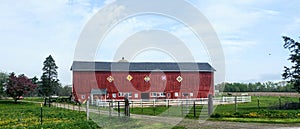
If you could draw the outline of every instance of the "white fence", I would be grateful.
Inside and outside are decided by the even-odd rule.
[[[182,105],[184,103],[188,103],[193,104],[194,101],[197,105],[204,105],[208,104],[208,98],[194,98],[192,99],[156,99],[140,100],[142,99],[136,100],[130,100],[130,103],[131,107],[142,107],[161,106],[163,105],[170,106]],[[220,97],[217,97],[213,98],[213,101],[214,105],[223,104],[228,104],[241,103],[251,102],[251,96],[231,96],[229,97],[224,96]],[[106,100],[108,101],[93,100],[95,101],[90,103],[90,104],[102,107],[106,107],[109,106],[109,103],[112,102],[112,106],[115,107],[117,102],[120,101],[124,101],[122,100]],[[123,103],[119,103],[122,105],[123,105]]]
[[[224,96],[223,97],[219,97],[214,99],[214,103],[219,104],[226,104],[235,103],[235,100],[238,104],[239,103],[251,102],[251,96],[232,96],[228,97]]]

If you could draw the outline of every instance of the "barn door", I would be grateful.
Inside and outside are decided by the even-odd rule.
[[[147,93],[141,93],[141,98],[144,99],[149,99],[150,92],[149,94],[149,92]]]

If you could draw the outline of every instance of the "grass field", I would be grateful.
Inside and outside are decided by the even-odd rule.
[[[257,97],[252,97],[252,102],[248,103],[241,103],[237,104],[237,111],[235,111],[235,105],[233,104],[220,105],[216,106],[214,113],[210,119],[211,120],[233,121],[246,122],[252,122],[275,123],[300,123],[300,109],[296,110],[283,110],[273,109],[274,107],[279,105],[280,101],[282,106],[286,103],[291,102],[297,102],[300,100],[295,97],[281,97],[279,100],[279,97],[269,96]],[[178,106],[174,106],[169,109],[165,106],[157,106],[159,107],[135,108],[131,109],[131,113],[136,114],[153,115],[168,116],[183,117],[182,111],[182,107]],[[193,118],[199,118],[200,112],[203,106],[196,106],[196,117],[194,115],[193,109],[192,107],[185,117],[188,118],[195,119]]]
[[[90,113],[90,119],[92,120],[86,121],[86,113],[77,111],[67,110],[62,108],[50,107],[43,107],[43,122],[41,126],[40,111],[41,107],[39,103],[21,102],[15,103],[11,100],[0,100],[0,129],[15,129],[15,128],[19,129],[30,128],[28,129],[43,128],[68,129],[93,129],[102,128],[106,129],[115,128],[175,128],[171,125],[165,124],[165,123],[146,121],[135,119],[123,117],[119,118],[120,117],[109,117],[105,115],[101,115],[93,113]],[[37,98],[26,98],[27,101],[31,100],[35,102],[39,102],[41,100]],[[174,127],[177,128],[177,126]]]
[[[40,104],[38,104],[23,102],[15,103],[10,100],[0,100],[0,128],[75,128],[115,128],[124,127],[124,125],[129,128],[148,128],[152,127],[159,128],[168,128],[172,126],[157,122],[151,123],[135,119],[122,119],[95,114],[91,113],[90,117],[94,121],[86,121],[86,114],[83,112],[73,111],[60,108],[50,107],[43,107],[43,126],[40,122]],[[214,113],[209,120],[216,121],[250,122],[269,123],[300,123],[300,110],[278,110],[270,109],[270,107],[279,104],[279,97],[270,97],[266,96],[262,97],[256,97],[252,97],[252,102],[248,103],[239,103],[237,106],[237,113],[235,110],[235,105],[233,104],[220,105],[216,106]],[[182,112],[182,106],[173,106],[169,109],[165,106],[137,108],[132,108],[130,113],[137,114],[168,116],[181,117],[185,117],[190,119],[198,119],[202,106],[196,106],[196,118],[194,116],[193,109],[187,110],[188,114],[185,116]],[[286,97],[281,97],[281,102],[283,106],[287,102],[299,102],[298,98]],[[23,100],[39,102],[42,102],[40,98],[26,98]],[[259,99],[259,105],[257,104]],[[123,113],[122,108],[121,111]]]
[[[84,112],[72,111],[64,109],[58,108],[53,108],[43,107],[43,123],[41,126],[40,115],[40,104],[21,102],[15,103],[10,100],[0,100],[0,128],[6,128],[4,129],[15,128],[62,128],[69,129],[84,128],[91,129],[100,128],[92,121],[88,121],[87,122],[86,117]]]
[[[102,128],[107,129],[117,129],[121,128],[126,129],[136,128],[143,129],[163,129],[174,128],[178,128],[177,126],[173,127],[172,125],[161,122],[154,121],[148,120],[143,120],[130,118],[122,116],[123,117],[112,117],[101,115],[103,116],[99,116],[99,114],[90,113],[90,118]]]

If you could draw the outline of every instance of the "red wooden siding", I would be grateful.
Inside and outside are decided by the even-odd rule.
[[[130,72],[83,72],[73,71],[73,91],[76,98],[81,102],[87,98],[90,94],[91,89],[107,89],[108,94],[107,99],[122,99],[122,97],[117,96],[119,92],[127,93],[128,92],[132,93],[132,99],[134,99],[134,95],[134,94],[138,94],[138,98],[135,99],[141,99],[141,93],[152,92],[159,92],[170,93],[171,98],[185,98],[181,93],[188,93],[189,98],[206,98],[210,94],[214,93],[213,89],[214,87],[213,72],[177,72]],[[106,79],[111,75],[114,79],[111,83]],[[148,83],[143,79],[147,76],[150,77],[150,81]],[[180,76],[183,78],[181,82],[176,81],[178,76]],[[126,79],[128,75],[132,75],[132,80],[130,81]],[[166,76],[166,80],[162,80],[162,76]],[[117,98],[113,98],[112,94],[116,94]],[[178,97],[174,97],[176,92],[178,93]],[[83,94],[86,98],[81,98]],[[190,96],[190,93],[193,93],[193,96]]]

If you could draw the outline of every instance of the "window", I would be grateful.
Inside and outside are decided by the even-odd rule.
[[[159,95],[161,97],[165,97],[165,93],[164,92],[160,92]]]
[[[85,95],[82,95],[81,98],[84,99],[85,99]]]
[[[125,95],[121,92],[119,92],[118,95],[119,97],[123,97]]]
[[[167,95],[163,92],[151,92],[150,96],[153,97],[165,97]]]
[[[179,94],[177,93],[179,92],[175,92],[175,97],[178,97]]]
[[[155,92],[151,92],[151,96],[150,94],[151,97],[156,97],[157,95],[157,93]]]
[[[138,98],[138,93],[135,93],[134,97],[137,98]]]
[[[182,96],[188,96],[188,93],[184,93],[186,92],[182,93]]]
[[[132,97],[132,93],[125,93],[129,96],[127,97]]]
[[[119,92],[118,95],[120,97],[125,97],[126,94],[128,97],[132,97],[132,93],[130,92],[125,93],[127,92],[122,93],[124,92]]]
[[[113,93],[112,96],[114,98],[116,98],[116,93]]]
[[[193,97],[193,93],[190,93],[190,96]]]

